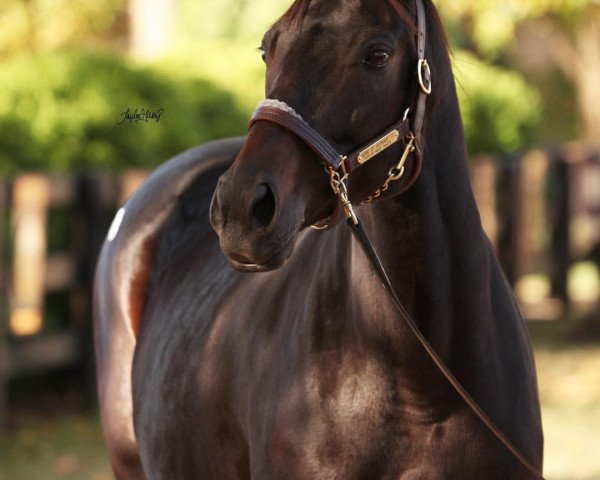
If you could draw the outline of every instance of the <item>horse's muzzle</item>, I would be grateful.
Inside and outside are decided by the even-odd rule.
[[[287,260],[293,248],[293,242],[297,228],[293,220],[291,228],[286,226],[280,215],[276,190],[269,180],[247,175],[237,175],[227,172],[220,179],[212,199],[210,214],[211,225],[219,237],[221,249],[228,258],[232,266],[238,270],[246,272],[255,272],[272,270],[278,268]]]

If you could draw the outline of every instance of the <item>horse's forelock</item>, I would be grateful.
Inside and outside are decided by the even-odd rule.
[[[416,35],[418,30],[417,21],[414,15],[406,5],[407,0],[387,0],[387,4],[395,11],[401,20],[409,29],[412,35]],[[302,23],[306,16],[312,0],[295,0],[283,16],[281,17],[280,22],[290,25],[295,21]],[[432,17],[432,22],[437,30],[441,33],[443,44],[449,52],[449,42],[438,13],[435,7],[428,8],[429,1],[424,0],[426,10]]]
[[[302,22],[307,13],[310,6],[311,0],[295,0],[280,20],[281,21],[289,25],[296,20]],[[387,0],[387,2],[396,12],[402,21],[404,23],[408,26],[412,33],[416,33],[417,29],[416,21],[411,13],[403,4],[402,0]]]
[[[404,5],[400,0],[387,0],[389,5],[394,9],[401,20],[409,29],[412,34],[416,34],[417,30],[418,30],[416,20],[413,15]]]
[[[307,13],[311,0],[295,0],[294,2],[280,20],[281,21],[289,25],[296,19],[303,20]]]

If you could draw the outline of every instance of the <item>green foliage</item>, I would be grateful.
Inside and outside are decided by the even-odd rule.
[[[474,56],[460,51],[455,57],[455,72],[468,150],[471,155],[481,153],[510,152],[520,150],[531,144],[535,139],[536,130],[540,120],[541,104],[538,93],[524,79],[519,73],[505,70],[480,62]]]
[[[176,49],[171,57],[152,66],[140,67],[111,54],[59,53],[18,56],[0,63],[0,176],[22,169],[47,169],[58,171],[85,168],[121,168],[133,166],[152,166],[193,145],[211,139],[244,133],[247,116],[264,94],[264,66],[256,49],[263,32],[290,4],[291,0],[181,0],[177,10]],[[533,140],[539,113],[539,99],[519,75],[484,66],[472,58],[458,57],[459,88],[470,153],[506,151],[523,148]],[[104,35],[118,37],[119,19],[123,12],[124,0],[110,0],[101,7],[91,0],[77,0],[69,14],[69,1],[57,0],[55,13],[44,16],[48,3],[42,0],[8,0],[0,10],[0,19],[7,28],[0,30],[0,55],[9,45],[36,50],[79,42],[88,45]],[[116,125],[126,108],[165,109],[160,122]],[[9,33],[27,20],[30,37]],[[52,34],[59,20],[63,21],[66,34]]]
[[[239,134],[245,132],[246,114],[241,112],[230,94],[218,89],[211,83],[181,71],[168,75],[169,68],[138,67],[112,54],[71,52],[19,57],[3,63],[0,69],[0,154],[0,174],[12,173],[19,169],[44,169],[59,171],[86,168],[102,168],[147,167],[155,165],[175,154],[196,144],[212,139]],[[131,111],[145,109],[153,111],[164,109],[160,122],[119,123],[128,107]]]
[[[166,68],[166,71],[192,74],[197,77],[205,79],[232,93],[232,94],[248,116],[264,96],[264,85],[265,67],[255,43],[239,42],[224,40],[200,41],[192,45],[180,46],[176,53],[161,62],[158,68]]]
[[[436,2],[439,10],[449,27],[455,39],[462,39],[464,43],[458,46],[465,46],[469,43],[477,48],[478,52],[487,58],[496,59],[514,39],[517,27],[521,22],[544,16],[551,16],[565,31],[574,30],[589,6],[598,5],[599,0],[505,0],[501,3],[494,0],[455,0]]]
[[[178,27],[176,34],[179,39],[193,38],[201,40],[232,40],[248,42],[254,42],[253,47],[258,47],[264,31],[292,4],[292,0],[179,0],[176,19]]]

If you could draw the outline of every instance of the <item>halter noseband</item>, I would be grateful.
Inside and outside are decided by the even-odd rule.
[[[372,140],[345,156],[339,154],[329,142],[298,115],[292,107],[281,101],[272,99],[264,100],[255,110],[249,123],[249,130],[257,121],[268,121],[276,124],[295,134],[320,158],[330,175],[332,188],[341,201],[336,206],[342,206],[348,218],[357,221],[348,197],[347,182],[348,176],[361,166],[402,139],[405,141],[405,149],[399,161],[389,169],[387,178],[381,187],[363,201],[367,203],[397,195],[409,189],[418,177],[422,164],[421,132],[425,114],[426,99],[432,90],[431,72],[425,56],[426,34],[425,12],[423,0],[415,0],[418,26],[417,39],[418,62],[417,67],[418,86],[414,119],[411,126],[408,108],[401,120],[396,123]],[[407,160],[413,151],[415,163],[411,177],[398,188],[390,189],[391,184],[401,179],[404,175]],[[329,222],[329,226],[336,224],[340,218],[338,207]]]

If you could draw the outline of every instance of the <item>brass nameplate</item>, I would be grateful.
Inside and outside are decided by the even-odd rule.
[[[365,163],[398,141],[400,137],[398,130],[394,130],[388,134],[365,149],[366,150],[361,151],[358,157],[358,161],[361,165]]]

